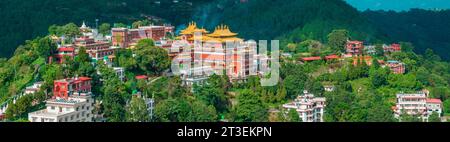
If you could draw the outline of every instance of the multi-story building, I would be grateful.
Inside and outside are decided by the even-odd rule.
[[[175,58],[176,62],[180,62],[182,69],[182,77],[186,84],[191,84],[195,82],[200,82],[212,74],[221,74],[228,75],[231,80],[241,80],[251,75],[256,75],[256,67],[257,63],[256,56],[256,43],[250,42],[245,42],[236,36],[239,34],[231,32],[228,26],[222,25],[217,27],[214,32],[210,34],[204,29],[197,28],[195,23],[190,23],[186,29],[181,31],[181,36],[177,37],[178,39],[186,41],[189,47],[188,49],[183,48],[183,53],[178,54],[180,58]]]
[[[350,54],[354,56],[357,55],[361,55],[363,54],[364,46],[362,41],[347,41],[346,47],[346,51],[349,55]]]
[[[400,93],[396,95],[397,97],[397,101],[396,106],[393,106],[392,108],[394,112],[394,116],[399,119],[401,114],[405,113],[409,115],[413,115],[419,117],[424,121],[428,121],[428,117],[434,112],[438,114],[440,116],[442,116],[442,103],[440,99],[429,99],[428,96],[428,91],[421,91],[423,92],[419,92],[411,94]]]
[[[113,28],[112,31],[112,42],[113,46],[118,46],[124,48],[133,47],[139,40],[144,39],[152,39],[155,41],[159,41],[163,39],[167,36],[168,33],[173,33],[174,27],[169,25],[157,26],[152,26],[154,25],[150,26],[146,26],[140,27],[136,29],[118,28]]]
[[[375,55],[376,53],[376,46],[374,45],[368,45],[364,46],[365,53],[369,55]]]
[[[54,87],[53,94],[54,92],[54,97],[63,98],[68,98],[71,94],[76,93],[85,92],[83,93],[91,92],[91,78],[85,77],[76,77],[74,78],[70,78],[59,80],[54,81]]]
[[[391,61],[387,61],[387,65],[394,74],[404,74],[405,72],[405,64],[402,63],[402,62],[390,60]]]
[[[389,45],[383,45],[383,48],[385,53],[392,52],[400,52],[401,50],[401,45],[399,44],[390,44],[392,45],[387,46]]]
[[[314,95],[305,90],[303,95],[299,95],[293,102],[286,104],[283,105],[283,108],[290,110],[290,109],[294,109],[298,112],[300,119],[303,122],[323,122],[324,108],[326,106],[325,101],[326,103],[326,98],[320,97],[314,97]]]
[[[31,122],[93,122],[93,116],[92,111],[94,108],[94,101],[91,93],[72,93],[69,97],[65,98],[56,97],[46,101],[46,107],[45,109],[29,113],[28,116],[28,120]]]
[[[115,51],[118,48],[116,47],[110,46],[110,44],[109,42],[99,41],[95,41],[95,39],[87,36],[81,36],[75,40],[75,44],[78,48],[81,47],[85,47],[86,49],[86,51],[92,59],[96,61],[101,60],[102,60],[106,57],[110,58],[109,57],[109,56],[114,55]]]

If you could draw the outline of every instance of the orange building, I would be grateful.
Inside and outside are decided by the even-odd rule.
[[[182,49],[186,51],[178,57],[192,56],[190,60],[183,60],[184,65],[182,65],[182,76],[185,81],[185,84],[191,84],[206,79],[205,76],[213,74],[222,74],[224,73],[229,76],[231,80],[240,80],[245,78],[250,75],[256,75],[255,61],[256,49],[256,43],[244,42],[243,39],[237,37],[238,33],[234,33],[225,25],[221,25],[215,28],[214,32],[209,34],[205,29],[197,27],[196,23],[191,22],[188,27],[180,32],[180,36],[176,38],[178,39],[186,41],[191,45],[192,49]]]
[[[372,64],[372,57],[370,56],[354,56],[353,59],[353,65],[357,66],[358,65],[362,65],[365,61],[366,65],[371,66]]]

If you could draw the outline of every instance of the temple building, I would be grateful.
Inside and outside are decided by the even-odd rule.
[[[112,31],[112,45],[124,48],[132,48],[136,45],[139,40],[144,39],[151,39],[157,42],[165,39],[169,32],[173,34],[174,27],[169,25],[157,26],[152,26],[154,25],[151,26],[143,26],[135,29],[121,28],[113,28]]]
[[[364,50],[364,46],[362,41],[347,41],[346,48],[346,52],[349,54],[354,55],[352,56],[358,55],[362,55]]]
[[[304,122],[323,122],[324,110],[324,109],[326,105],[326,98],[320,97],[314,97],[314,95],[305,90],[302,95],[300,95],[292,102],[283,105],[283,108],[290,110],[291,109],[295,109],[298,113],[301,121]]]
[[[214,74],[223,74],[228,75],[231,80],[235,81],[244,79],[251,75],[256,75],[256,67],[257,63],[256,56],[256,43],[246,42],[242,39],[237,37],[238,33],[232,33],[228,26],[222,25],[216,27],[214,32],[209,34],[205,29],[197,28],[196,23],[190,23],[188,27],[180,32],[180,36],[176,38],[182,41],[187,41],[188,46],[184,46],[183,53],[180,54],[174,59],[180,63],[182,79],[186,85],[190,85],[201,82],[207,78],[207,76]]]

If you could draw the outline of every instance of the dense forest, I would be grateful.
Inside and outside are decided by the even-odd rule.
[[[59,25],[72,22],[80,24],[84,21],[91,27],[95,27],[95,19],[99,19],[99,23],[122,23],[131,24],[132,21],[146,17],[157,19],[162,18],[174,24],[182,23],[186,23],[191,16],[196,7],[209,0],[178,0],[177,4],[172,1],[148,0],[97,0],[93,1],[77,0],[42,0],[36,1],[0,0],[0,16],[3,19],[0,23],[0,57],[8,57],[13,55],[15,49],[18,45],[23,44],[25,40],[32,39],[38,36],[44,36],[47,32],[47,28],[51,25],[55,24]]]
[[[450,33],[450,10],[433,11],[417,9],[413,9],[409,11],[400,12],[388,11],[366,11],[362,14],[369,19],[372,23],[392,41],[405,41],[413,43],[417,47],[416,51],[420,53],[424,53],[427,48],[431,48],[439,55],[445,59],[449,61],[450,57],[448,54],[450,51],[450,39],[448,36]]]
[[[344,28],[350,30],[354,37],[363,40],[374,40],[379,35],[373,26],[354,8],[349,5],[345,2],[340,0],[330,0],[326,1],[320,0],[297,0],[293,1],[275,0],[250,0],[246,1],[232,0],[219,0],[206,6],[196,13],[194,17],[195,21],[209,29],[213,29],[213,26],[223,23],[228,25],[242,36],[248,39],[274,39],[283,35],[288,38],[297,41],[303,40],[307,38],[312,38],[326,40],[326,35],[334,29]],[[291,36],[291,32],[300,35],[295,37]]]

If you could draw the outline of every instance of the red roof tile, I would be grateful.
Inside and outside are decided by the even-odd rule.
[[[134,77],[139,80],[141,79],[145,79],[149,78],[145,75],[141,75]]]
[[[439,99],[427,99],[426,102],[429,103],[433,103],[440,104],[443,102]]]
[[[325,60],[335,59],[339,59],[340,57],[336,55],[331,55],[324,57],[327,59]]]
[[[68,52],[72,52],[76,49],[75,48],[69,47],[64,47],[56,49],[60,52],[66,52],[64,51]]]
[[[314,61],[323,59],[319,56],[315,56],[317,57],[307,57],[301,59],[304,61]]]

